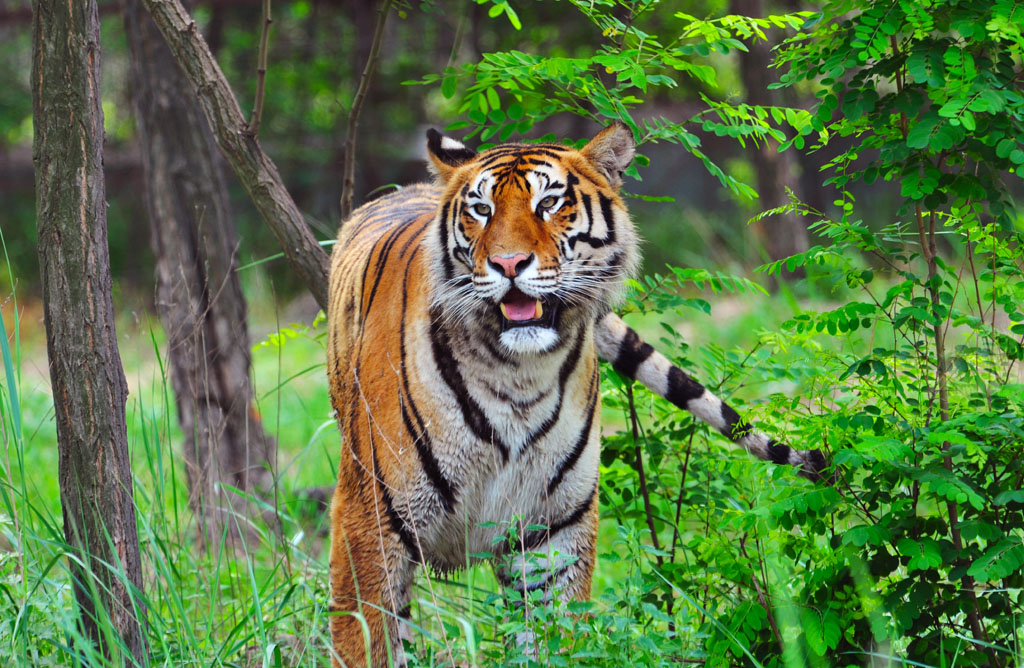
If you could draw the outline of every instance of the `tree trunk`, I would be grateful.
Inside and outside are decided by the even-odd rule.
[[[788,204],[787,187],[799,194],[799,187],[790,150],[780,154],[774,141],[766,140],[754,149],[753,157],[761,209],[767,210]],[[767,88],[772,81],[768,67],[772,60],[771,43],[764,41],[752,41],[747,43],[750,52],[740,52],[739,57],[741,79],[747,93],[746,100],[753,105],[779,105],[776,92]],[[773,261],[805,251],[808,247],[807,229],[798,216],[791,214],[770,217],[755,224],[755,231]],[[730,12],[734,14],[761,18],[764,14],[762,0],[731,0]]]
[[[312,234],[294,201],[288,193],[274,163],[262,150],[255,136],[250,131],[233,92],[199,32],[194,21],[178,0],[142,0],[170,48],[175,60],[184,73],[214,134],[218,147],[251,197],[255,206],[276,237],[290,266],[309,289],[322,309],[326,309],[328,301],[327,290],[329,259]]]
[[[126,428],[125,405],[128,391],[116,342],[107,239],[102,154],[104,134],[99,81],[100,46],[98,8],[95,0],[60,1],[34,0],[33,5],[33,109],[38,238],[48,353],[58,438],[60,487],[66,540],[74,556],[70,564],[82,631],[115,666],[130,660],[145,666],[144,605],[133,593],[143,589]]]
[[[236,271],[237,243],[229,209],[227,189],[213,138],[191,91],[155,25],[138,0],[124,0],[124,18],[132,65],[134,92],[154,250],[157,261],[157,308],[168,337],[171,378],[176,398],[192,505],[199,518],[199,536],[204,547],[224,535],[232,537],[258,509],[224,488],[224,483],[247,493],[262,494],[272,487],[276,442],[266,435],[254,409],[245,303]]]

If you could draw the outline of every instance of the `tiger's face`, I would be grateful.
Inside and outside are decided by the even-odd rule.
[[[633,135],[625,126],[615,125],[601,132],[580,151],[553,144],[502,145],[477,155],[457,141],[429,131],[428,146],[433,165],[445,187],[434,249],[441,278],[432,295],[434,308],[449,321],[472,322],[493,332],[501,346],[510,353],[525,354],[548,351],[559,342],[565,329],[583,318],[594,318],[616,301],[624,280],[635,268],[637,251],[636,233],[617,191],[622,173],[634,155]]]

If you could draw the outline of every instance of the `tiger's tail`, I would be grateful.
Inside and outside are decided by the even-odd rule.
[[[645,342],[616,314],[609,312],[598,321],[595,337],[599,356],[612,364],[619,373],[642,383],[658,395],[692,414],[718,431],[756,457],[778,464],[785,464],[798,467],[802,476],[815,481],[824,479],[824,471],[829,464],[820,450],[798,450],[774,440],[742,420],[735,410]]]

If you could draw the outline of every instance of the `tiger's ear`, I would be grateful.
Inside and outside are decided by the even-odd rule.
[[[635,153],[635,141],[631,130],[624,123],[618,122],[599,132],[581,151],[582,155],[588,159],[605,177],[613,188],[618,188],[621,184],[623,171],[630,165]]]
[[[459,166],[475,157],[476,153],[455,139],[442,135],[432,128],[427,130],[427,145],[431,171],[437,175],[443,181],[447,181],[453,171]]]

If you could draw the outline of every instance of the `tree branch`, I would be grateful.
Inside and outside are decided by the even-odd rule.
[[[265,96],[265,90],[267,67],[267,57],[270,26],[272,22],[271,13],[271,0],[262,0],[263,18],[260,43],[259,45],[257,75],[257,88],[252,115],[248,127],[248,131],[253,137],[257,136],[261,120]]]
[[[347,219],[353,208],[355,151],[356,133],[360,114],[376,67],[382,40],[383,31],[393,0],[384,0],[380,7],[369,54],[349,113],[346,137],[343,156],[343,177],[341,201],[341,220]]]
[[[275,165],[260,147],[255,137],[247,133],[248,125],[227,81],[194,22],[179,0],[142,0],[168,44],[175,59],[193,88],[220,150],[247,191],[264,221],[271,229],[289,264],[322,308],[326,309],[329,259],[312,234],[296,204],[287,191]]]

